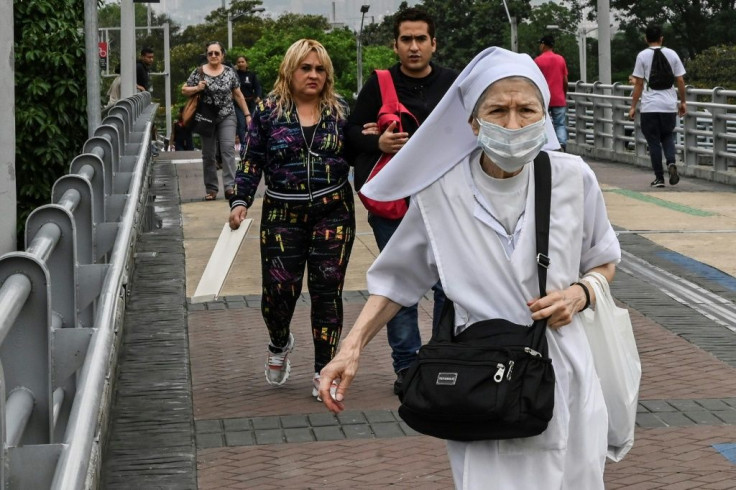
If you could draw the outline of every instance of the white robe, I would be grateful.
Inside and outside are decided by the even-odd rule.
[[[473,152],[469,158],[454,167],[437,181],[414,196],[409,211],[398,229],[368,272],[368,288],[371,294],[380,295],[406,306],[416,303],[439,278],[449,299],[456,303],[456,331],[480,320],[500,317],[519,324],[532,324],[531,315],[526,302],[539,296],[537,279],[533,172],[528,172],[529,183],[526,210],[517,227],[511,250],[500,238],[502,227],[478,202],[469,167],[478,152]],[[456,486],[463,489],[506,490],[603,489],[603,473],[607,444],[607,415],[589,346],[579,320],[576,316],[571,323],[558,330],[548,330],[549,353],[555,369],[556,380],[554,413],[547,430],[538,436],[519,439],[470,442],[448,441],[448,451]],[[607,216],[602,194],[592,171],[579,157],[551,152],[552,188],[549,246],[550,266],[547,279],[547,292],[564,289],[593,267],[620,260],[620,247]]]

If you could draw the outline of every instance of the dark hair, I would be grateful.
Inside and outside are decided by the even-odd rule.
[[[658,42],[663,35],[662,28],[659,24],[651,24],[647,26],[645,35],[647,42],[653,43],[654,42]]]
[[[140,52],[140,55],[143,56],[154,53],[154,51],[152,48],[148,47],[143,47]]]
[[[399,11],[394,18],[393,32],[395,40],[398,40],[400,28],[400,26],[403,22],[416,21],[425,22],[428,26],[428,31],[430,38],[435,39],[435,23],[432,17],[423,10],[416,8],[408,8]]]
[[[224,56],[226,52],[224,46],[218,41],[210,41],[212,42],[207,42],[205,45],[205,53],[206,55],[206,51],[209,46],[214,44],[218,45],[221,51],[221,54]]]
[[[554,47],[555,41],[553,36],[551,35],[545,35],[540,39],[539,43],[545,45],[549,47]]]

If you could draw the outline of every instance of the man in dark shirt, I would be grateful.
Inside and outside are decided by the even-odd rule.
[[[140,57],[136,64],[136,79],[137,89],[140,91],[151,91],[150,71],[154,61],[154,53],[152,49],[148,47],[143,47],[140,53]]]
[[[441,67],[430,61],[436,49],[435,26],[433,19],[425,12],[416,8],[408,8],[397,13],[394,22],[394,50],[400,61],[389,69],[399,100],[414,116],[420,125],[442,98],[457,76],[455,71]],[[417,123],[411,117],[402,115],[402,133],[393,122],[381,135],[362,130],[372,126],[382,105],[381,93],[377,77],[373,73],[361,90],[354,109],[349,118],[347,129],[347,140],[355,157],[355,187],[359,190],[376,162],[382,153],[394,154],[399,151],[418,128]],[[387,325],[388,342],[392,349],[393,366],[398,378],[394,385],[394,393],[399,394],[406,370],[416,358],[417,352],[422,343],[418,327],[417,305],[403,308]],[[387,219],[369,213],[368,221],[373,230],[379,250],[384,247],[400,223],[402,219]],[[444,298],[439,282],[434,289],[434,322],[438,322]]]
[[[255,72],[249,69],[249,60],[244,56],[239,56],[236,60],[236,73],[240,82],[240,88],[246,101],[250,114],[254,114],[256,102],[259,102],[262,96],[262,88]],[[245,144],[245,133],[247,125],[245,116],[235,103],[235,108],[237,120],[237,126],[236,131],[241,145]]]

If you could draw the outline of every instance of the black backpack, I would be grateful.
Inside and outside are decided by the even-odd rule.
[[[650,48],[654,50],[651,68],[648,82],[648,86],[652,89],[657,90],[663,90],[671,88],[674,84],[675,78],[672,68],[668,60],[662,51],[662,47],[658,49]]]

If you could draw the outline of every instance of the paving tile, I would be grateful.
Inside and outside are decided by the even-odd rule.
[[[300,428],[309,427],[309,422],[306,416],[302,415],[293,415],[289,416],[281,416],[280,419],[282,427],[287,428]]]
[[[687,412],[683,412],[683,416],[684,415],[692,420],[697,424],[702,425],[723,425],[723,421],[719,419],[714,415],[710,412],[706,411],[689,411]]]
[[[645,428],[663,427],[667,426],[663,421],[654,414],[649,413],[647,414],[638,414],[636,418],[636,422],[637,426]]]
[[[341,440],[345,439],[345,436],[341,430],[341,428],[336,426],[329,426],[325,427],[314,427],[313,430],[315,437],[317,441],[332,441]]]
[[[329,413],[318,413],[316,414],[308,414],[309,423],[314,427],[329,426],[335,426],[339,424],[338,420],[333,414]]]
[[[226,432],[225,436],[226,446],[250,446],[255,444],[255,439],[253,431],[233,431],[231,432]]]
[[[316,439],[311,429],[307,428],[289,428],[284,430],[284,434],[288,443],[297,443],[312,442]]]
[[[352,411],[345,411],[336,415],[340,424],[344,425],[353,424],[364,424],[368,422],[365,416],[362,412]]]
[[[259,430],[255,430],[255,438],[258,444],[279,444],[284,442],[283,434],[281,429],[263,429]]]
[[[371,439],[374,437],[373,432],[370,425],[366,424],[351,424],[349,425],[343,425],[342,429],[347,439]]]
[[[221,433],[223,429],[222,420],[195,420],[195,429],[197,433]]]
[[[201,449],[218,448],[224,445],[223,435],[219,433],[198,433],[196,436],[196,441],[197,447]]]
[[[375,411],[368,411],[364,412],[366,419],[372,424],[388,422],[397,422],[397,417],[392,411],[384,410],[377,410]]]
[[[385,423],[372,423],[371,426],[375,435],[380,438],[397,437],[401,437],[405,435],[398,422],[387,422]]]
[[[641,400],[640,403],[642,405],[651,412],[671,412],[676,411],[675,407],[674,407],[665,401],[659,400]]]
[[[246,418],[235,418],[233,419],[226,419],[222,420],[224,426],[224,430],[228,432],[231,431],[241,431],[250,430],[254,427],[252,427],[250,419]]]
[[[254,429],[260,430],[265,429],[276,429],[280,428],[280,421],[278,417],[256,417],[251,420]]]

